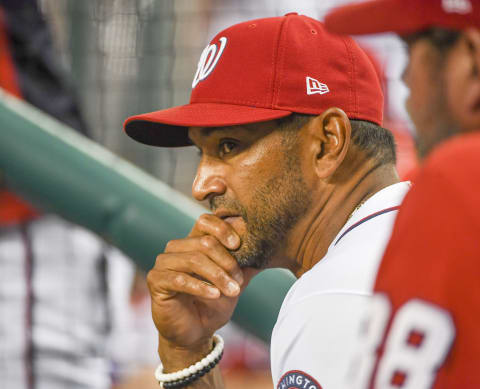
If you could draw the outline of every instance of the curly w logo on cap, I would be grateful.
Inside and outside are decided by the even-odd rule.
[[[213,71],[221,56],[225,48],[227,41],[227,37],[220,37],[220,47],[217,54],[217,44],[212,44],[208,45],[203,51],[200,57],[199,62],[197,66],[197,70],[192,83],[192,88],[195,88],[198,83],[208,77],[209,74]]]

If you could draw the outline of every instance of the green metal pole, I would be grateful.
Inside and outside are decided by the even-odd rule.
[[[44,210],[56,213],[95,232],[130,256],[142,268],[148,271],[153,265],[157,254],[162,252],[167,242],[187,235],[198,217],[205,209],[171,188],[35,108],[0,91],[0,168],[9,187],[21,194]],[[239,324],[269,343],[271,332],[284,296],[294,280],[293,275],[281,270],[261,272],[251,283],[240,299],[234,318]]]

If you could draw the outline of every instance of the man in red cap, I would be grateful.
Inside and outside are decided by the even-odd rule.
[[[260,19],[237,24],[219,33],[202,53],[193,82],[190,104],[129,118],[124,125],[127,134],[142,143],[166,147],[194,145],[200,150],[201,158],[193,185],[193,196],[200,201],[207,200],[213,213],[200,216],[188,237],[169,242],[148,276],[154,320],[159,333],[159,354],[163,364],[155,373],[163,388],[194,387],[223,387],[217,364],[221,356],[223,342],[214,332],[229,320],[241,292],[256,273],[268,267],[284,267],[299,277],[284,302],[272,336],[272,374],[277,388],[339,388],[347,367],[346,360],[356,335],[356,325],[369,297],[377,267],[387,241],[396,211],[408,188],[408,183],[399,183],[395,167],[395,152],[391,134],[381,127],[383,98],[378,78],[365,53],[351,39],[328,34],[319,21],[293,13],[281,17]]]
[[[439,0],[423,1],[401,0],[377,0],[337,8],[325,18],[326,27],[337,33],[358,34],[391,31],[398,33],[408,45],[410,61],[403,78],[410,89],[407,108],[417,128],[420,155],[427,158],[414,186],[405,199],[396,222],[393,234],[378,273],[373,301],[361,340],[358,356],[353,361],[348,380],[353,388],[480,388],[480,371],[477,366],[480,355],[480,335],[477,327],[480,316],[480,214],[478,204],[480,188],[480,42],[480,0]]]

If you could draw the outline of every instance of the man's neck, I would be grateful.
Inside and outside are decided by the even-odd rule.
[[[386,165],[376,166],[372,163],[367,163],[361,168],[356,170],[355,174],[343,184],[330,184],[314,199],[311,209],[292,231],[283,265],[288,268],[298,277],[310,269],[324,257],[332,242],[358,206],[362,204],[370,197],[387,186],[397,183],[399,179],[394,166],[390,164]]]

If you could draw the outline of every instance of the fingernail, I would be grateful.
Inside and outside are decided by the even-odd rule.
[[[208,287],[207,290],[208,290],[208,294],[213,297],[218,297],[220,295],[220,291],[216,288],[212,287]]]
[[[236,282],[230,281],[227,286],[228,289],[231,294],[238,294],[239,290],[240,292],[240,288],[239,286]]]
[[[231,249],[233,249],[237,247],[239,243],[238,237],[235,235],[229,235],[227,239],[228,244]]]
[[[243,277],[243,275],[241,271],[237,272],[236,272],[233,274],[233,278],[237,281],[239,285],[242,285],[244,280]]]

